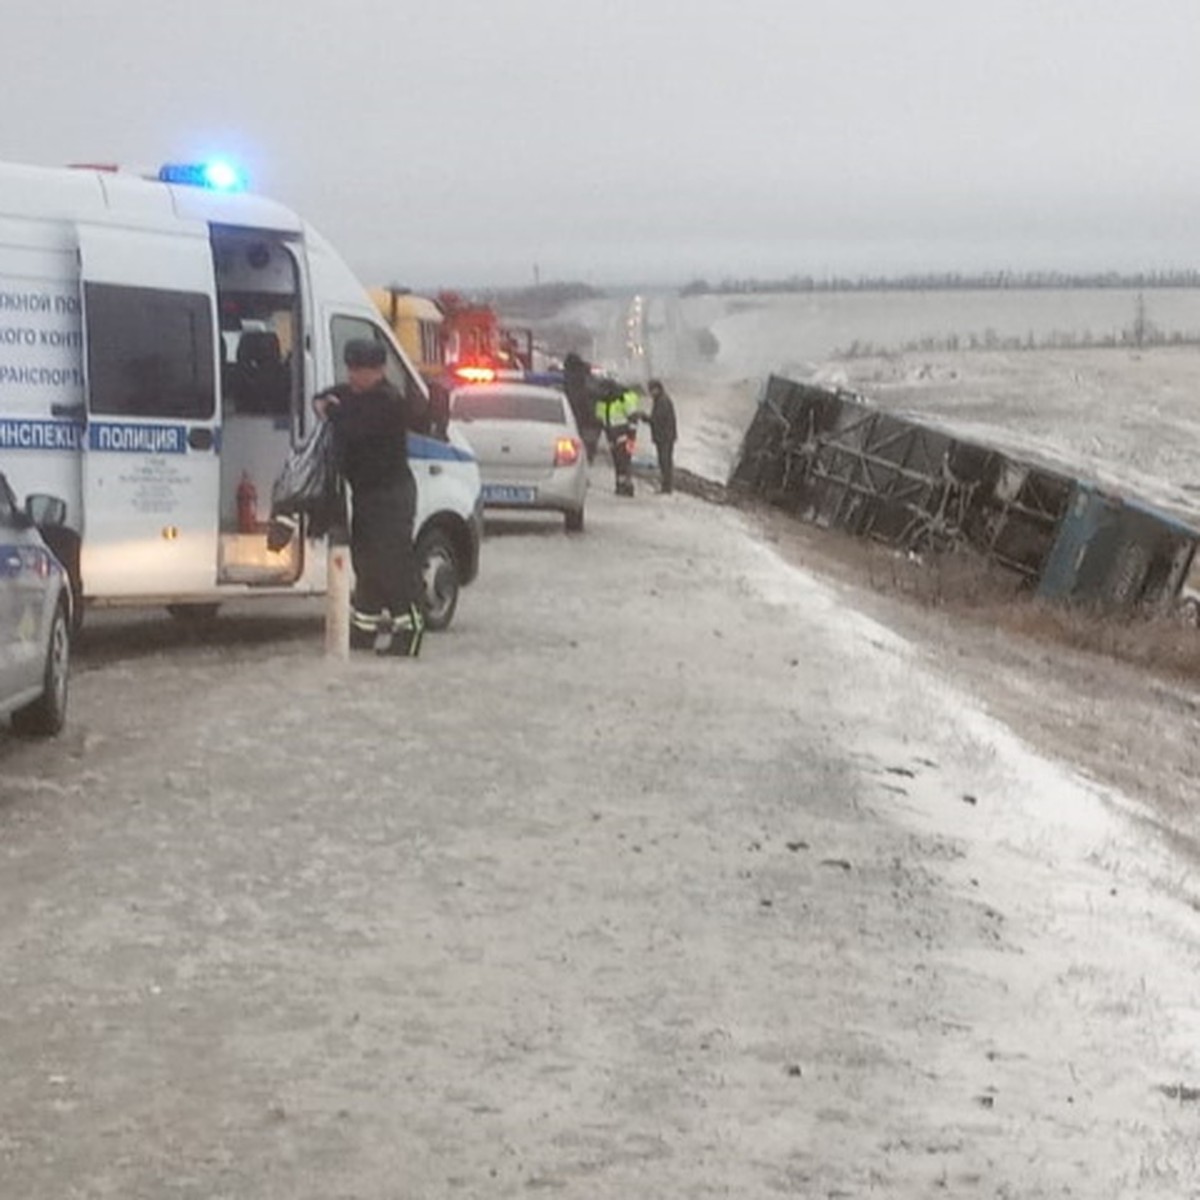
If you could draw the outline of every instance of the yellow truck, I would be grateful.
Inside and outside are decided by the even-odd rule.
[[[433,299],[415,294],[406,289],[392,286],[369,288],[370,297],[386,321],[409,358],[416,366],[427,383],[439,379],[445,370],[446,346],[443,311]]]

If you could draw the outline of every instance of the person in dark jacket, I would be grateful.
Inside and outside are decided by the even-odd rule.
[[[649,424],[651,437],[656,449],[660,478],[660,489],[662,493],[671,493],[673,489],[673,451],[677,436],[677,425],[674,404],[660,380],[651,379],[646,387],[653,403],[649,415],[639,414],[637,418]]]
[[[419,653],[424,628],[420,580],[412,541],[417,487],[408,463],[407,436],[409,429],[419,430],[426,419],[416,404],[399,392],[385,377],[386,350],[383,344],[365,338],[348,341],[343,354],[349,380],[318,396],[313,404],[320,415],[332,421],[336,462],[351,494],[350,549],[355,578],[351,620],[351,647],[379,653],[414,657]]]
[[[450,412],[450,389],[443,377],[426,380],[429,394],[429,407],[428,432],[432,437],[444,442],[448,440],[448,428]]]
[[[573,351],[567,354],[563,361],[563,388],[575,418],[580,435],[584,443],[589,464],[594,461],[601,430],[594,413],[595,393],[590,365],[577,353]]]

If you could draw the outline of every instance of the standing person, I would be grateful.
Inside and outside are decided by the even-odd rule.
[[[615,491],[618,496],[632,497],[634,493],[632,474],[632,453],[634,437],[634,414],[638,406],[638,393],[630,389],[625,389],[613,379],[602,380],[594,409],[595,419],[606,435],[615,471]]]
[[[443,442],[448,441],[448,427],[450,411],[450,390],[444,373],[437,378],[426,380],[429,394],[429,408],[428,431],[431,436]]]
[[[408,463],[407,438],[408,428],[418,428],[424,417],[385,377],[386,350],[382,344],[365,338],[347,341],[343,356],[349,379],[314,399],[314,408],[333,423],[334,449],[340,473],[350,488],[352,512],[350,542],[355,581],[351,619],[351,647],[374,650],[380,655],[418,656],[424,628],[420,584],[413,546],[416,484]]]
[[[593,463],[601,430],[594,412],[593,386],[590,365],[577,353],[571,350],[563,360],[564,389],[585,447],[589,464]]]
[[[660,491],[665,494],[673,492],[673,450],[677,437],[677,426],[675,408],[672,400],[660,380],[651,379],[648,384],[648,391],[652,401],[651,414],[640,418],[648,422],[652,440],[655,445],[660,475]]]

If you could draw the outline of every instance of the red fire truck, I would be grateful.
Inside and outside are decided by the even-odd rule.
[[[533,369],[533,342],[531,330],[502,326],[495,310],[490,305],[468,302],[457,292],[443,291],[436,298],[445,318],[442,328],[447,366],[455,374],[464,379],[491,377],[498,371],[527,371]]]

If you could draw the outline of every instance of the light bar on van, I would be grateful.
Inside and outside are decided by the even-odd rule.
[[[204,188],[210,190],[228,192],[244,191],[247,187],[247,180],[243,172],[226,160],[217,159],[201,163],[166,163],[158,170],[158,179],[163,182]]]

